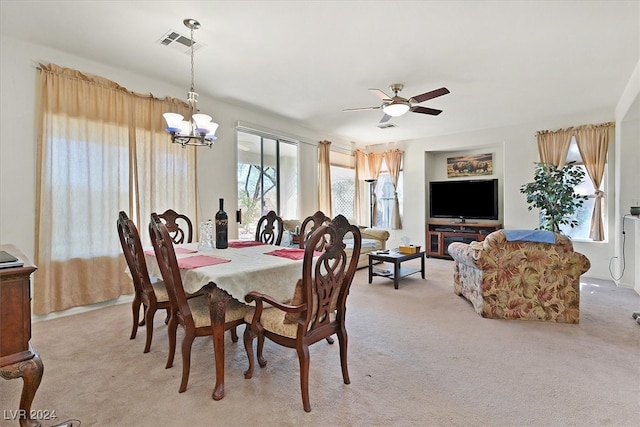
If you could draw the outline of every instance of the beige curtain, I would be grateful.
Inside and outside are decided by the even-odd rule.
[[[134,108],[130,130],[134,143],[130,144],[130,158],[135,160],[130,163],[132,168],[130,181],[132,188],[130,192],[131,202],[135,204],[135,219],[142,228],[141,235],[144,244],[151,244],[147,229],[152,212],[163,212],[168,209],[173,209],[188,216],[193,222],[196,237],[200,226],[196,213],[197,200],[196,183],[196,156],[198,148],[194,147],[183,148],[180,144],[172,144],[164,128],[163,113],[169,111],[181,112],[185,117],[189,116],[186,104],[182,105],[182,101],[153,99],[148,97],[133,96],[130,100]]]
[[[366,179],[366,154],[360,150],[354,150],[355,164],[355,191],[354,212],[355,218],[358,224],[366,224],[366,220],[367,216],[363,213],[362,205],[364,200],[362,191],[364,179]]]
[[[602,218],[602,199],[605,193],[600,190],[607,160],[607,155],[610,133],[614,127],[614,123],[606,123],[598,125],[591,125],[581,126],[575,129],[575,134],[576,142],[586,170],[594,187],[594,193],[596,197],[591,219],[590,234],[590,238],[595,241],[600,241],[604,240],[604,228]]]
[[[320,141],[318,147],[319,162],[318,173],[319,184],[318,195],[318,202],[319,210],[325,213],[328,217],[332,218],[331,182],[330,161],[330,149],[331,141]]]
[[[567,156],[572,137],[573,135],[571,129],[550,132],[549,130],[540,131],[536,134],[538,145],[539,156],[542,163],[553,164],[558,168],[565,167]]]
[[[34,282],[34,313],[43,314],[112,299],[132,292],[131,280],[125,274],[126,267],[115,226],[119,210],[126,210],[137,222],[141,236],[148,236],[147,227],[150,212],[163,210],[169,207],[195,215],[195,155],[192,150],[173,147],[163,129],[161,112],[171,110],[188,114],[186,103],[175,100],[157,100],[148,95],[135,94],[106,79],[50,64],[40,66],[37,142],[38,156],[36,238],[35,262],[38,267]]]
[[[384,155],[383,153],[370,153],[367,155],[367,159],[369,170],[369,175],[371,179],[378,179],[380,172]],[[374,227],[377,223],[377,198],[374,197],[372,203],[372,214],[371,222]],[[374,186],[374,190],[377,185],[377,181],[373,184]]]
[[[400,214],[400,210],[397,189],[398,181],[403,158],[403,153],[400,149],[395,149],[384,152],[384,157],[389,173],[392,182],[395,190],[394,193],[394,204],[391,222],[391,229],[402,229],[402,224]]]

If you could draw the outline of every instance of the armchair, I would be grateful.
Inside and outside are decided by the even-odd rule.
[[[247,302],[255,302],[255,311],[245,314],[245,320],[248,324],[244,333],[244,343],[248,358],[249,366],[245,374],[246,380],[252,377],[254,366],[253,339],[258,336],[257,355],[260,367],[264,367],[267,363],[263,356],[263,346],[265,337],[277,344],[295,349],[298,355],[300,370],[300,385],[304,410],[308,413],[311,409],[308,389],[309,375],[309,346],[334,334],[338,336],[343,383],[350,384],[347,366],[347,335],[345,321],[346,301],[355,272],[360,248],[360,232],[358,228],[349,224],[344,216],[338,215],[334,220],[327,224],[319,226],[308,239],[305,251],[301,278],[297,284],[292,298],[289,303],[278,301],[267,295],[257,292],[250,292],[244,297]],[[347,255],[343,241],[345,234],[352,234],[354,241],[353,256]],[[315,249],[321,241],[326,242],[325,251],[318,255]]]
[[[590,262],[584,255],[573,251],[572,241],[566,236],[548,231],[526,231],[529,236],[549,236],[551,244],[540,241],[516,240],[510,236],[525,230],[499,230],[489,234],[482,242],[473,242],[469,244],[457,242],[449,244],[448,251],[454,260],[454,292],[469,300],[478,314],[487,318],[534,320],[569,323],[579,323],[580,287],[580,276],[590,268]]]

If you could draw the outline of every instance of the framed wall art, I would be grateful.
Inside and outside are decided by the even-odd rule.
[[[452,157],[447,158],[447,174],[448,178],[472,176],[493,175],[493,157],[492,152],[488,154],[470,155],[466,156]]]

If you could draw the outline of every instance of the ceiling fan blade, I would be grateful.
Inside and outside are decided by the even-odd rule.
[[[385,114],[381,119],[379,123],[383,123],[388,121],[392,116]]]
[[[384,101],[391,101],[391,98],[385,93],[379,89],[371,88],[369,90],[370,92]]]
[[[344,112],[359,111],[373,110],[377,110],[381,108],[381,106],[377,106],[375,107],[369,107],[355,108],[345,109],[341,110]]]
[[[419,106],[415,106],[410,109],[410,111],[417,113],[427,114],[432,115],[438,115],[443,112],[442,111],[437,109],[430,108]]]
[[[410,102],[416,103],[420,103],[425,101],[431,99],[450,93],[450,92],[447,88],[443,87],[443,88],[438,89],[415,96],[411,98],[410,97]]]

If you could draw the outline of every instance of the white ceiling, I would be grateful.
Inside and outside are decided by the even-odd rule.
[[[640,56],[640,1],[232,1],[0,1],[1,34],[52,47],[116,67],[189,88],[189,55],[157,43],[169,29],[189,36],[189,31],[182,23],[184,18],[196,18],[203,26],[194,33],[196,41],[203,46],[195,54],[195,90],[219,100],[263,109],[297,120],[304,126],[349,141],[366,144],[394,141],[542,121],[561,115],[608,109],[612,112]],[[420,104],[445,111],[438,116],[409,113],[389,121],[398,127],[382,130],[377,127],[382,111],[342,112],[345,108],[376,106],[381,102],[366,89],[376,87],[388,93],[391,83],[404,83],[404,98],[446,86],[452,93]]]

